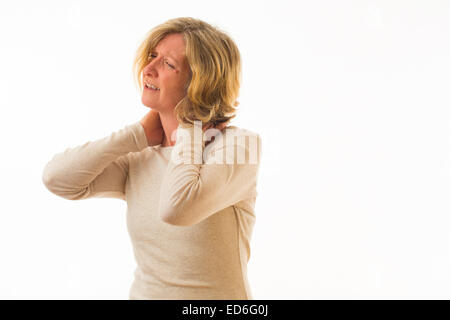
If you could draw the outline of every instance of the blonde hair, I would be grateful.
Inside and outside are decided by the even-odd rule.
[[[188,17],[171,19],[153,28],[146,34],[145,39],[137,49],[133,64],[134,80],[137,80],[141,93],[143,88],[142,79],[143,69],[149,62],[148,58],[150,53],[165,36],[172,33],[181,33],[184,37],[186,48],[186,57],[191,70],[190,78],[186,86],[187,94],[175,107],[175,113],[180,124],[193,124],[195,120],[199,120],[203,123],[211,123],[215,124],[227,121],[235,117],[239,102],[236,100],[239,94],[241,79],[241,64],[240,53],[234,41],[223,31],[201,20]]]

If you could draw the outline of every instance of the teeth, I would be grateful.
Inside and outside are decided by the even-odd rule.
[[[147,83],[145,84],[147,88],[150,88],[155,90],[159,90],[159,88],[158,88],[153,85]]]

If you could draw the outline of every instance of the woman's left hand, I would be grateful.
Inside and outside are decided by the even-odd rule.
[[[228,121],[220,123],[215,126],[212,124],[203,124],[202,129],[203,133],[205,134],[206,131],[210,129],[214,128],[218,130],[222,131],[226,128],[230,121],[228,119]],[[215,135],[212,135],[211,139],[207,140],[205,144],[205,147],[215,139]],[[171,141],[174,141],[176,144],[176,135],[173,136],[175,136],[173,140]]]
[[[226,128],[226,127],[229,123],[229,121],[221,123],[215,126],[212,125],[214,124],[204,124],[202,129],[204,133],[207,129],[213,128],[217,129],[221,131]]]
[[[229,121],[225,122],[223,122],[218,124],[215,126],[212,124],[204,124],[202,129],[204,133],[205,132],[209,129],[214,128],[218,130],[223,131],[229,123]],[[215,136],[212,136],[210,140],[206,141],[205,146],[205,147],[215,139]]]

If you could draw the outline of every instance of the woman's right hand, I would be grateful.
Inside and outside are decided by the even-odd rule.
[[[140,122],[144,129],[147,140],[149,146],[153,146],[161,144],[163,140],[164,135],[164,131],[160,120],[159,113],[155,110],[150,110],[140,121]]]

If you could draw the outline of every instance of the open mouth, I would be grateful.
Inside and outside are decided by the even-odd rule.
[[[153,85],[146,83],[145,83],[144,87],[149,90],[157,91],[161,90],[160,89]]]

